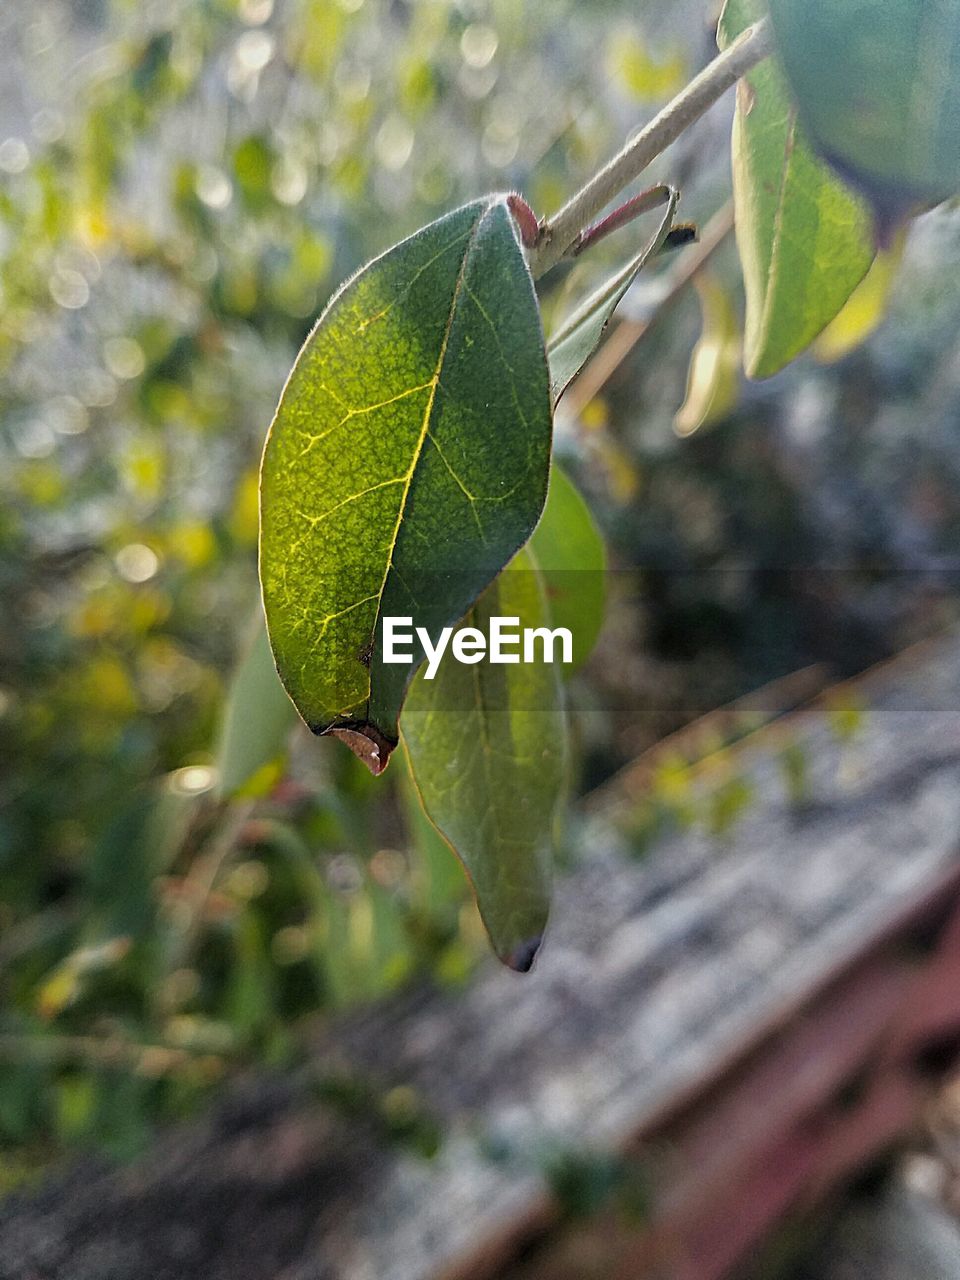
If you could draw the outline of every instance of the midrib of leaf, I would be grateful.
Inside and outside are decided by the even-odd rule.
[[[483,689],[482,670],[485,664],[481,663],[473,666],[473,681],[475,697],[475,705],[480,725],[481,754],[483,759],[484,778],[488,795],[494,795],[496,782],[491,769],[492,749],[489,734],[489,728],[485,711],[486,703]],[[498,820],[498,805],[492,805],[490,810],[493,825],[499,844],[503,841],[504,833]],[[527,550],[531,564],[539,579],[539,569],[528,546]],[[500,599],[499,584],[497,582],[496,595],[498,607]]]
[[[427,438],[430,432],[431,417],[446,355],[453,322],[463,289],[467,264],[480,227],[489,210],[489,206],[478,218],[470,233],[454,287],[452,298],[434,374],[429,384],[430,390],[411,464],[405,477],[397,517],[389,545],[389,554],[381,583],[376,595],[377,611],[372,633],[375,638],[380,623],[383,598],[390,574],[393,569],[399,534],[412,482]],[[370,694],[370,681],[368,677],[368,703]]]
[[[795,144],[797,120],[796,108],[791,106],[788,118],[789,122],[784,145],[785,158],[780,177],[780,181],[774,219],[774,234],[772,240],[763,309],[758,327],[758,333],[762,335],[768,332],[771,311],[778,292],[782,258],[781,249],[786,193]]]

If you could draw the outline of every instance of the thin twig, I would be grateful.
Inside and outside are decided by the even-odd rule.
[[[727,202],[706,224],[697,243],[684,251],[674,267],[664,275],[664,290],[651,313],[640,319],[625,319],[620,322],[575,382],[571,384],[562,402],[564,414],[575,418],[585,406],[599,394],[603,387],[638,342],[704,266],[734,228],[732,202]]]
[[[568,252],[572,256],[576,256],[595,244],[612,232],[626,225],[640,215],[668,202],[671,195],[671,188],[665,184],[658,184],[633,197],[596,223],[578,233],[576,239]]]
[[[726,50],[716,58],[670,103],[554,215],[542,222],[539,244],[530,251],[530,267],[537,279],[561,260],[576,241],[581,231],[603,211],[611,201],[642,173],[644,169],[715,103],[743,75],[772,51],[773,41],[770,20],[766,18],[749,28]]]

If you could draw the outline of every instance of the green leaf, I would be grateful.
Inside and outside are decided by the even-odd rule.
[[[703,270],[693,279],[701,303],[702,321],[701,334],[691,355],[685,400],[674,419],[674,428],[679,436],[688,436],[723,419],[735,408],[739,398],[741,351],[739,318],[726,288],[713,273]]]
[[[84,940],[95,944],[107,938],[123,935],[141,939],[146,936],[157,913],[156,878],[166,873],[179,852],[197,810],[200,793],[185,791],[179,786],[180,770],[155,783],[134,789],[110,820],[84,862],[85,892],[90,905],[84,919]]]
[[[407,749],[402,746],[405,767],[400,774],[400,797],[409,840],[416,857],[414,900],[424,914],[439,920],[447,909],[451,909],[454,916],[465,896],[466,883],[462,867],[452,855],[449,846],[425,814],[414,782]]]
[[[865,205],[815,156],[805,137],[779,66],[772,57],[757,65],[738,85],[733,134],[733,178],[738,248],[742,264],[747,303],[743,362],[748,375],[757,379],[772,375],[803,351],[840,309],[868,269],[874,253],[871,220]],[[723,49],[764,13],[760,0],[727,0],[719,23],[718,42]]]
[[[473,883],[480,912],[497,955],[514,970],[528,971],[539,947],[548,915],[553,841],[566,780],[566,729],[558,665],[541,663],[463,665],[448,651],[432,681],[422,671],[413,682],[403,713],[402,730],[415,783],[426,814],[461,859]],[[525,549],[482,595],[466,621],[487,634],[490,616],[519,617],[521,627],[546,626],[549,618],[542,580],[531,553]]]
[[[781,58],[804,123],[817,148],[870,198],[876,209],[884,243],[888,242],[890,229],[918,204],[937,203],[960,189],[960,6],[947,0],[860,0],[855,4],[829,0],[770,0],[770,12]]]
[[[587,659],[595,644],[604,621],[606,556],[604,542],[585,502],[572,482],[558,466],[554,463],[544,512],[528,546],[539,567],[543,580],[551,626],[568,628],[572,634],[573,662],[562,667],[564,676],[569,676]]]
[[[642,251],[587,299],[552,335],[548,344],[551,393],[555,405],[567,387],[580,371],[596,348],[616,308],[642,268],[663,248],[673,223],[679,192],[671,188],[664,188],[667,193],[665,210],[657,231]]]
[[[233,675],[227,697],[217,755],[219,795],[230,797],[240,794],[260,795],[276,781],[286,753],[287,743],[297,719],[295,710],[279,679],[259,609],[254,634]]]
[[[839,360],[861,345],[879,326],[885,318],[907,239],[902,229],[894,238],[890,248],[879,251],[868,272],[839,313],[815,341],[813,351],[817,359],[827,363]]]
[[[270,960],[262,923],[248,907],[240,913],[233,927],[233,958],[225,994],[225,1013],[233,1031],[246,1041],[260,1033],[270,1024],[277,1006],[276,975]]]
[[[269,635],[282,681],[312,731],[340,735],[375,773],[382,771],[398,737],[397,720],[408,683],[423,655],[416,648],[410,664],[383,664],[379,622],[384,615],[409,616],[432,636],[461,617],[531,533],[542,510],[547,484],[551,435],[550,388],[534,287],[504,198],[492,195],[442,218],[387,252],[345,285],[329,305],[301,352],[284,392],[265,447],[261,478],[261,575]]]

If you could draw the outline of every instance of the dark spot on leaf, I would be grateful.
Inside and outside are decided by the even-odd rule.
[[[525,973],[531,969],[538,953],[542,942],[542,935],[521,942],[506,959],[508,966],[516,972]]]
[[[676,249],[695,242],[699,240],[699,232],[697,226],[692,223],[680,223],[673,226],[667,234],[664,241],[664,250]]]
[[[362,648],[358,654],[358,660],[365,668],[369,669],[371,663],[373,651],[373,641],[371,640],[367,645]]]

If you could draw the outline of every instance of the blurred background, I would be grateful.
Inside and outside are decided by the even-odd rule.
[[[460,869],[412,810],[397,769],[376,782],[337,744],[302,735],[237,798],[219,797],[218,752],[232,675],[256,629],[257,468],[264,434],[296,349],[335,286],[368,259],[448,208],[491,189],[520,189],[539,214],[551,211],[714,53],[715,8],[700,2],[453,0],[38,0],[0,8],[0,1192],[24,1186],[72,1150],[136,1155],[158,1125],[190,1113],[241,1068],[296,1064],[303,1020],[379,997],[424,976],[457,991],[487,950]],[[608,536],[613,569],[608,624],[595,657],[573,691],[580,794],[692,719],[795,671],[816,668],[820,684],[861,670],[953,620],[960,511],[960,218],[944,207],[913,226],[891,295],[769,383],[745,385],[735,363],[742,301],[732,237],[723,237],[697,282],[663,304],[665,262],[623,304],[627,324],[650,329],[560,414],[557,441]],[[729,99],[660,159],[651,175],[682,186],[681,216],[704,226],[729,199]],[[751,800],[732,773],[710,805],[692,801],[669,768],[649,785],[670,822],[724,829]],[[548,322],[649,232],[641,225],[612,236],[603,252],[544,283]],[[698,338],[726,371],[685,403],[689,366]],[[586,855],[569,842],[567,865]]]

